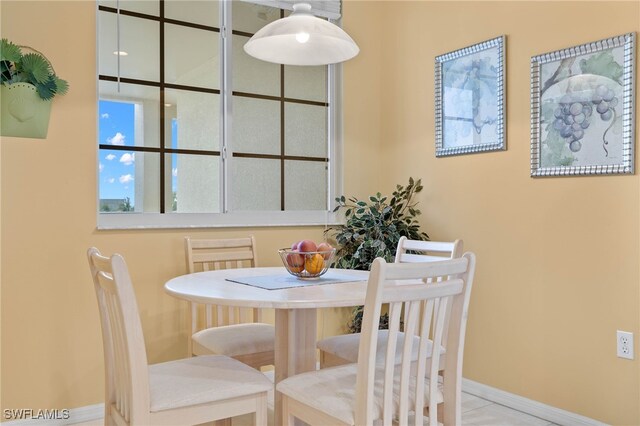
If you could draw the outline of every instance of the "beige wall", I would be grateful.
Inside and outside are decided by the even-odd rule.
[[[640,28],[638,2],[525,3],[521,2],[370,2],[349,0],[345,3],[345,28],[360,44],[362,54],[345,65],[345,193],[361,196],[380,190],[388,191],[411,176],[422,178],[426,186],[420,198],[425,229],[436,239],[464,238],[467,248],[479,254],[478,276],[472,302],[465,358],[465,377],[612,424],[639,424],[640,374],[638,363],[615,358],[615,328],[639,332],[639,189],[637,176],[573,178],[534,180],[529,177],[529,56]],[[128,259],[136,290],[151,363],[186,355],[186,307],[164,294],[161,283],[183,271],[182,236],[187,235],[223,237],[255,233],[260,245],[260,264],[276,265],[276,249],[302,237],[321,238],[321,228],[231,229],[224,230],[99,232],[95,231],[96,155],[95,14],[93,2],[1,1],[2,36],[46,52],[60,75],[71,82],[71,93],[55,101],[47,140],[1,138],[2,298],[1,306],[2,408],[72,408],[100,402],[102,395],[102,348],[95,299],[84,256],[86,248],[94,244],[107,253],[119,250]],[[433,56],[501,34],[507,34],[508,151],[435,160],[433,144]],[[321,319],[320,332],[327,335],[344,323],[344,312],[331,311]],[[567,18],[581,25],[567,25]]]
[[[633,361],[616,358],[615,329],[633,331],[638,340],[640,320],[639,261],[639,176],[576,177],[537,179],[529,178],[530,56],[640,29],[640,2],[507,2],[446,2],[393,2],[389,4],[387,36],[382,47],[385,59],[384,80],[383,190],[389,191],[393,184],[410,176],[422,176],[425,188],[420,197],[426,231],[435,239],[461,237],[467,249],[478,253],[478,272],[470,309],[464,373],[467,378],[570,411],[613,424],[640,424],[640,373],[638,357]],[[434,150],[434,57],[502,34],[506,34],[507,92],[507,151],[435,159]]]

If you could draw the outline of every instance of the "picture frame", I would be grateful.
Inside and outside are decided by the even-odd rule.
[[[616,36],[531,57],[531,177],[587,175],[634,174],[635,70],[635,32]]]
[[[435,103],[436,157],[502,150],[506,149],[505,134],[505,61],[504,57],[505,35],[498,37],[435,57]]]

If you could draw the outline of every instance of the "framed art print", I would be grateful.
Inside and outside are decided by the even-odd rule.
[[[502,36],[435,57],[435,113],[436,135],[436,157],[505,149],[505,78],[504,51],[505,37]]]
[[[531,177],[548,176],[618,174],[634,174],[634,120],[635,32],[531,57]]]

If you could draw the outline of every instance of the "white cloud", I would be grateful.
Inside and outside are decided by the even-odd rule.
[[[135,153],[133,154],[129,153],[125,153],[120,157],[119,161],[125,165],[128,165],[126,166],[133,164],[135,161]]]
[[[118,132],[112,137],[111,138],[107,138],[107,142],[113,145],[125,145],[125,137],[122,133]]]
[[[116,158],[117,157],[113,154],[109,154],[104,158],[109,161],[110,161]]]
[[[177,177],[178,173],[178,169],[177,168],[173,168],[172,171],[172,176]]]
[[[112,184],[115,182],[115,178],[112,178],[108,179],[108,182]]]
[[[101,113],[101,118],[106,119],[107,119],[109,118],[109,114],[107,113],[103,113],[102,115]]]
[[[102,172],[104,168],[104,165],[101,163],[99,163],[99,172]]]
[[[119,177],[119,181],[121,184],[125,184],[133,181],[134,179],[132,175],[130,174],[125,174],[127,175],[122,175]]]

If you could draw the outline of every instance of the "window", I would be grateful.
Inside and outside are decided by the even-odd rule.
[[[248,56],[242,48],[253,33],[268,23],[288,15],[288,11],[266,5],[242,1],[102,1],[98,3],[99,109],[99,228],[320,224],[334,220],[331,201],[339,191],[340,166],[337,147],[338,121],[337,66],[303,67],[285,66],[263,62]]]

